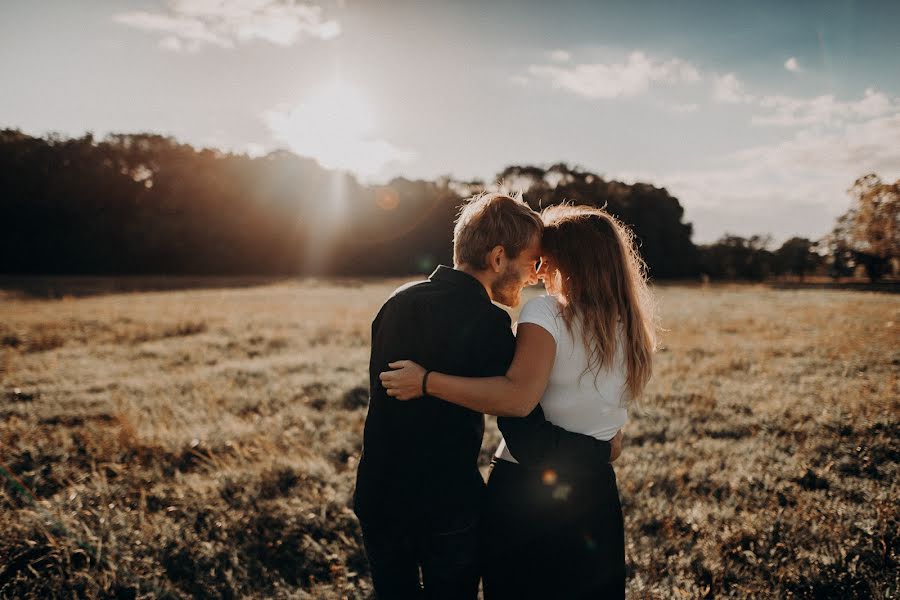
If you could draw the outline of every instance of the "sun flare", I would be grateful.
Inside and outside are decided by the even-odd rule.
[[[300,155],[315,158],[325,167],[352,171],[363,177],[371,177],[378,174],[389,162],[409,160],[410,153],[402,150],[384,140],[375,138],[377,123],[371,102],[359,89],[344,80],[335,80],[314,90],[295,106],[280,110],[270,111],[265,114],[266,123],[276,138],[287,143],[292,151]]]

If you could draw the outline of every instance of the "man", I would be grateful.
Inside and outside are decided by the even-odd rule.
[[[415,402],[405,402],[389,397],[377,376],[394,360],[411,359],[436,371],[469,377],[505,375],[516,347],[508,314],[491,301],[513,307],[519,303],[522,287],[536,283],[542,227],[540,217],[519,199],[499,194],[477,196],[462,209],[454,229],[454,268],[441,266],[425,281],[402,286],[385,302],[373,323],[370,365],[370,398],[354,501],[378,598],[421,598],[423,590],[427,598],[476,598],[479,576],[479,522],[484,484],[477,465],[484,429],[483,415],[427,395]],[[586,467],[610,460],[610,443],[564,430],[546,421],[539,405],[531,414],[515,423],[527,445],[517,452],[525,465],[582,464]]]

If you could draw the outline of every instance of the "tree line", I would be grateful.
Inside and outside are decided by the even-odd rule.
[[[857,179],[848,191],[852,201],[849,210],[838,218],[832,232],[817,241],[796,237],[786,240],[778,249],[773,250],[771,237],[758,235],[745,238],[727,234],[715,243],[700,247],[700,270],[712,278],[762,280],[774,276],[793,276],[801,278],[811,274],[827,275],[833,278],[864,276],[873,282],[900,272],[900,180],[893,183],[885,183],[875,174],[868,174]]]
[[[0,130],[0,221],[4,224],[0,245],[0,272],[8,274],[41,274],[400,275],[428,272],[438,264],[451,262],[452,223],[464,199],[488,187],[483,181],[459,181],[447,176],[430,181],[397,178],[382,186],[363,185],[348,173],[323,169],[315,161],[280,150],[259,158],[195,147],[153,133],[115,134],[98,141],[90,134],[77,138],[30,136],[14,129]],[[771,252],[767,238],[727,236],[715,244],[696,247],[681,203],[666,190],[646,183],[625,184],[561,163],[547,167],[510,165],[494,181],[512,189],[524,189],[524,199],[535,209],[565,201],[604,207],[633,228],[652,277],[659,279],[694,277],[703,272],[714,278],[760,278],[784,272],[803,274],[822,267],[824,245],[796,238]],[[851,268],[869,256],[882,257],[871,272],[876,273],[896,255],[896,240],[862,245],[859,223],[868,220],[867,231],[885,237],[883,199],[897,196],[897,183],[885,193],[879,179],[863,179],[857,192],[875,197],[879,207],[856,207],[839,224],[828,248],[841,268]]]

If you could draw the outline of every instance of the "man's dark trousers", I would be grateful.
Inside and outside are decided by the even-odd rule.
[[[404,519],[393,521],[385,519],[372,522],[361,519],[366,552],[369,559],[372,576],[378,598],[389,599],[436,598],[445,599],[476,598],[481,573],[479,553],[479,515],[454,514],[443,523],[429,518],[415,523]]]

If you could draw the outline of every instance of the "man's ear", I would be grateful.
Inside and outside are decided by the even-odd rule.
[[[497,273],[502,272],[505,261],[506,260],[505,251],[502,245],[497,245],[489,251],[487,258],[488,268]]]

